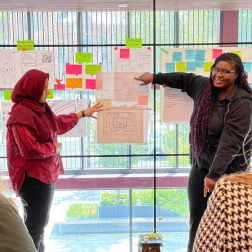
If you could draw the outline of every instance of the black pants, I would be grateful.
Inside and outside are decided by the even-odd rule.
[[[21,199],[26,202],[25,210],[26,214],[25,224],[32,238],[36,248],[40,252],[44,252],[45,248],[43,239],[44,233],[44,229],[48,222],[50,209],[52,203],[55,186],[54,184],[46,184],[34,178],[28,177],[26,173],[26,176],[19,193]]]
[[[187,190],[188,190],[189,207],[190,217],[189,223],[190,223],[188,248],[188,252],[191,252],[193,248],[194,238],[195,238],[198,226],[205,210],[207,205],[207,201],[210,195],[208,192],[207,197],[204,197],[204,180],[209,171],[208,169],[204,169],[204,168],[199,169],[197,165],[193,165],[191,169],[189,174]]]

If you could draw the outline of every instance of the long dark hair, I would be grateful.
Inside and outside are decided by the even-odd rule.
[[[209,144],[210,124],[211,113],[217,100],[219,89],[214,87],[212,79],[212,75],[210,72],[210,77],[205,86],[202,92],[202,94],[191,120],[190,129],[190,139],[191,151],[199,166],[200,164],[200,159],[203,153],[208,153]],[[213,68],[219,61],[224,61],[234,66],[239,75],[235,80],[235,85],[239,85],[237,86],[244,89],[252,95],[252,90],[249,85],[247,79],[247,75],[244,71],[244,67],[240,57],[236,54],[232,53],[224,53],[217,57],[214,63]]]

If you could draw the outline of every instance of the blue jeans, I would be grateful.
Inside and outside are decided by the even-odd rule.
[[[26,174],[25,179],[21,187],[19,194],[20,198],[27,204],[24,207],[25,214],[24,218],[25,220],[25,224],[32,238],[36,248],[40,252],[44,252],[45,250],[44,242],[43,238],[44,234],[44,229],[48,222],[50,210],[53,198],[55,188],[55,184],[46,184],[37,179],[30,177]]]

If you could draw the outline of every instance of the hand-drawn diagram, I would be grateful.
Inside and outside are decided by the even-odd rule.
[[[114,80],[113,97],[113,101],[116,102],[137,102],[138,104],[139,98],[139,96],[147,96],[147,104],[144,105],[148,105],[149,96],[150,92],[150,85],[140,86],[140,84],[133,78],[139,76],[143,74],[138,72],[133,73],[129,72],[125,73],[124,72],[118,73],[119,72],[114,72]]]
[[[12,102],[1,102],[2,118],[2,123],[3,133],[3,137],[5,138],[7,133],[7,129],[6,124],[9,117],[9,114],[8,114],[11,110],[12,107],[14,103]]]
[[[151,72],[151,51],[147,49],[130,49],[130,57],[128,58],[120,58],[120,50],[114,50],[114,72]]]
[[[53,51],[45,50],[25,51],[9,50],[3,49],[5,50],[0,50],[0,58],[2,59],[0,62],[1,79],[0,80],[0,88],[13,88],[17,82],[28,70],[33,69],[37,69],[49,73],[50,78],[49,79],[49,88],[52,89],[54,88],[54,74]]]
[[[73,100],[47,100],[48,104],[51,108],[54,113],[58,116],[59,115],[74,113],[78,112],[85,109],[86,107],[86,101],[84,100],[77,100],[79,101]],[[68,132],[63,135],[60,136],[65,137],[85,137],[86,135],[86,121],[84,117],[83,119],[79,120],[78,124],[72,129]],[[7,129],[6,127],[6,123],[9,117],[9,113],[13,104],[12,102],[1,102],[2,116],[3,133],[5,137],[6,135]]]
[[[86,107],[86,101],[84,100],[77,100],[79,101],[73,100],[48,100],[48,103],[55,115],[59,115],[66,114],[75,113],[84,110]],[[86,119],[84,118],[80,120],[79,120],[78,124],[72,129],[68,132],[61,136],[66,137],[82,137],[86,136]]]
[[[139,82],[133,78],[140,76],[143,72],[117,72],[109,73],[105,72],[103,73],[99,73],[98,77],[101,88],[96,91],[96,99],[108,99],[112,100],[112,106],[116,106],[119,103],[130,104],[130,106],[137,105],[143,105],[147,106],[149,101],[150,93],[150,85],[140,86]],[[144,101],[139,98],[143,98],[144,96]]]
[[[143,119],[143,110],[124,109],[110,109],[105,111],[98,113],[97,118],[97,143],[115,143],[134,144],[138,143],[144,144]]]
[[[178,89],[172,89],[168,87],[162,88],[164,87],[160,87],[161,93],[160,92],[161,102],[161,110],[160,110],[162,122],[167,123],[187,123],[191,120],[190,119],[193,109],[193,100],[185,93]]]

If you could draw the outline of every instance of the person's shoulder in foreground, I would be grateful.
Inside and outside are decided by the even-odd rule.
[[[3,252],[37,252],[37,251],[29,234],[27,229],[24,224],[21,218],[15,208],[2,197],[0,197],[0,251]]]
[[[205,252],[216,251],[220,251],[219,248],[224,248],[228,251],[240,252],[241,251],[252,251],[252,228],[251,230],[252,222],[252,174],[248,172],[238,174],[234,174],[224,177],[218,181],[212,194],[209,199],[207,208],[201,220],[194,243],[194,252],[205,251]]]

